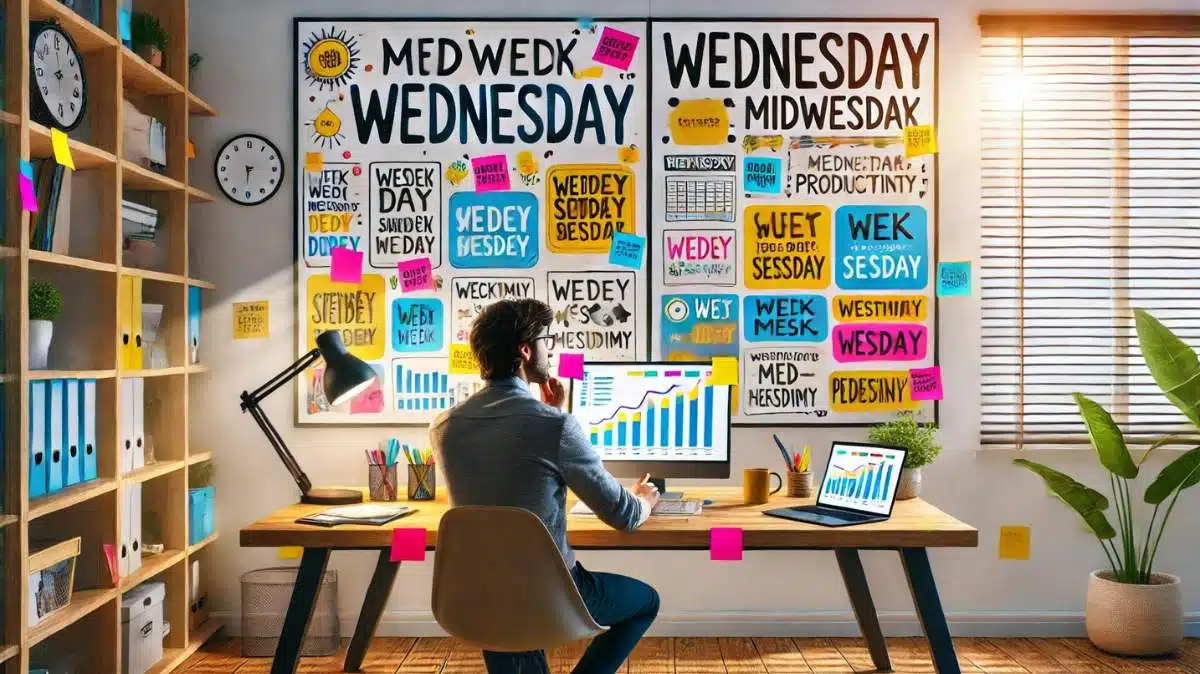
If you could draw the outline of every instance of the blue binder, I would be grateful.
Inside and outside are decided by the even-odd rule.
[[[47,449],[49,442],[49,413],[47,409],[48,387],[46,381],[32,381],[30,385],[28,409],[30,414],[29,433],[29,495],[31,499],[46,495],[48,488],[48,464]]]
[[[81,388],[80,381],[75,379],[65,381],[65,389],[64,404],[62,414],[62,422],[64,426],[65,443],[64,474],[64,486],[71,486],[81,482],[83,462],[82,439]]]
[[[65,461],[66,425],[64,421],[65,411],[65,380],[49,380],[49,395],[46,405],[48,420],[48,445],[47,492],[51,494],[63,489],[65,473],[64,466]]]
[[[195,286],[188,286],[188,322],[189,364],[199,364],[201,297],[202,288]]]
[[[81,402],[80,406],[82,435],[82,481],[94,480],[98,477],[97,464],[97,454],[98,450],[96,430],[97,408],[97,383],[95,379],[81,380],[80,388]]]

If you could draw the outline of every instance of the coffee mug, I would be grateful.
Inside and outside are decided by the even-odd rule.
[[[743,471],[743,498],[745,504],[759,504],[766,503],[771,495],[780,491],[783,487],[784,482],[782,477],[778,474],[765,468],[750,468]],[[770,480],[771,476],[780,482],[774,489],[769,489]]]

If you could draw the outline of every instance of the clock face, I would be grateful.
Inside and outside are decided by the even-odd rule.
[[[215,178],[223,193],[234,202],[244,205],[253,205],[261,203],[272,197],[281,185],[283,177],[283,161],[278,148],[267,139],[254,134],[243,134],[233,138],[222,147],[215,159]]]
[[[67,36],[56,28],[46,28],[36,35],[33,45],[32,64],[32,82],[46,110],[57,126],[70,130],[80,122],[85,108],[85,88],[80,56]]]

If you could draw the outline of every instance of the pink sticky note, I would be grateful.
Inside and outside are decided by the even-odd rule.
[[[485,192],[505,190],[510,190],[510,180],[506,155],[500,154],[473,158],[472,163],[476,192]]]
[[[584,355],[571,353],[560,353],[558,357],[558,374],[560,377],[573,379],[583,379]]]
[[[402,292],[410,292],[434,288],[433,278],[430,259],[426,258],[407,260],[398,263],[398,271],[400,278]]]
[[[640,38],[634,35],[609,27],[605,27],[602,32],[592,58],[594,62],[614,67],[623,70],[627,70],[631,64]]]
[[[390,553],[390,561],[394,562],[405,561],[424,561],[426,549],[426,530],[422,528],[395,528],[393,532]]]
[[[716,527],[710,529],[710,561],[741,561],[743,557],[743,529],[732,527]]]
[[[943,395],[940,365],[926,368],[910,369],[911,399],[915,401],[926,400],[943,400]]]
[[[22,206],[22,209],[34,213],[38,213],[38,206],[33,182],[28,178],[23,175],[19,176],[19,188]]]
[[[357,284],[361,283],[363,254],[354,250],[339,247],[331,250],[331,281]]]

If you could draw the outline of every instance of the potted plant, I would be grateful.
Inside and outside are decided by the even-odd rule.
[[[1152,451],[1173,439],[1168,437],[1158,439],[1135,462],[1128,449],[1121,431],[1106,410],[1080,393],[1073,394],[1100,464],[1107,470],[1118,524],[1115,528],[1107,517],[1110,500],[1103,494],[1054,469],[1027,459],[1014,459],[1014,463],[1039,474],[1053,495],[1075,510],[1098,539],[1110,566],[1090,573],[1087,584],[1085,619],[1088,638],[1097,648],[1114,654],[1136,656],[1163,655],[1178,649],[1183,639],[1182,587],[1179,576],[1154,570],[1154,562],[1168,519],[1181,492],[1200,482],[1200,446],[1192,449],[1168,463],[1145,489],[1142,500],[1154,508],[1140,545],[1136,532],[1130,485],[1139,475],[1141,467]],[[1144,310],[1134,311],[1141,353],[1159,389],[1195,425],[1200,428],[1200,363],[1195,352]]]
[[[883,424],[872,427],[868,432],[868,441],[877,444],[905,448],[907,452],[897,489],[896,498],[900,500],[909,499],[919,496],[922,479],[922,467],[931,463],[940,454],[941,448],[936,439],[937,425],[933,423],[919,423],[912,411],[904,411],[896,414],[893,419]]]
[[[201,54],[196,52],[192,52],[189,56],[189,74],[202,62],[203,58]]]
[[[47,282],[31,281],[29,287],[29,344],[31,369],[43,369],[47,367],[48,355],[53,333],[53,322],[61,314],[62,300],[59,291]]]
[[[144,12],[134,12],[131,17],[130,33],[134,51],[150,64],[159,69],[163,68],[163,55],[169,43],[169,37],[157,18],[151,14]]]

